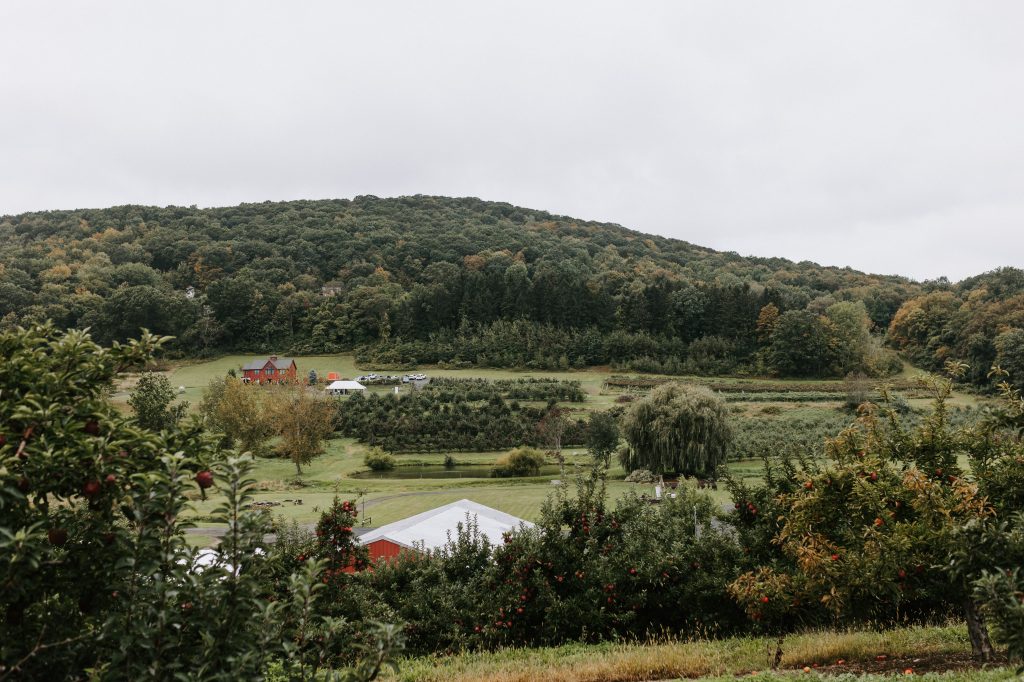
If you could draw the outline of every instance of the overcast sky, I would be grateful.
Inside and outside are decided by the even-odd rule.
[[[425,194],[481,197],[624,226],[747,255],[777,256],[922,278],[960,278],[1004,265],[1024,264],[1024,3],[987,1],[627,2],[459,2],[181,2],[9,2],[0,3],[0,212],[138,204],[219,206],[247,201]]]

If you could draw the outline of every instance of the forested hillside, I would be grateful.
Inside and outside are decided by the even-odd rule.
[[[969,364],[969,377],[976,384],[986,384],[989,367],[996,364],[1009,373],[1016,386],[1024,386],[1024,270],[1005,268],[968,279],[947,290],[936,291],[910,299],[897,312],[891,324],[890,337],[892,344],[904,350],[911,360],[924,367],[932,369],[940,368],[946,360],[959,360]]]
[[[481,200],[421,196],[385,199],[367,196],[349,200],[274,202],[211,209],[127,206],[106,209],[44,212],[0,217],[0,315],[4,328],[50,317],[62,327],[90,327],[98,341],[107,342],[136,335],[141,327],[177,337],[176,350],[186,355],[227,351],[315,353],[354,350],[369,364],[444,363],[544,367],[614,364],[627,368],[678,373],[772,372],[784,376],[842,375],[852,371],[883,375],[898,365],[878,341],[903,305],[939,310],[927,333],[900,334],[898,341],[917,360],[949,356],[968,357],[980,343],[985,360],[996,358],[996,339],[1007,331],[974,318],[982,303],[986,318],[1010,308],[1021,327],[1020,271],[1008,271],[951,286],[943,282],[927,284],[775,258],[747,258],[622,228]],[[954,307],[960,324],[935,344],[930,338]]]

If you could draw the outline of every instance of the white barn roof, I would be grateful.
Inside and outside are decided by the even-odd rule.
[[[409,548],[432,550],[443,547],[448,541],[449,532],[454,538],[458,524],[465,525],[468,515],[474,518],[480,533],[488,538],[492,544],[501,544],[503,533],[522,527],[533,527],[532,523],[511,515],[466,499],[457,501],[378,528],[360,536],[359,541],[364,544],[384,539]]]
[[[326,387],[326,391],[343,390],[365,390],[365,386],[356,381],[346,380],[338,380],[333,382]]]

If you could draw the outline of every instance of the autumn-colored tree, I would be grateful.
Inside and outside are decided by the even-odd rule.
[[[972,592],[972,574],[952,574],[941,569],[962,544],[959,529],[995,514],[993,508],[956,464],[965,433],[950,427],[946,406],[952,382],[937,379],[929,383],[935,398],[933,412],[919,424],[908,428],[894,409],[865,408],[858,422],[826,445],[830,465],[819,471],[794,472],[787,481],[777,481],[776,510],[783,523],[774,538],[785,560],[750,572],[734,583],[730,591],[754,620],[771,618],[793,622],[821,607],[838,622],[888,619],[898,609],[924,603],[963,608],[974,653],[985,660],[993,654],[987,631]],[[763,608],[772,603],[774,612]]]
[[[948,325],[960,306],[960,302],[952,292],[937,291],[906,301],[895,314],[889,326],[888,335],[889,342],[908,353],[914,360],[928,367],[938,369],[951,356],[950,337]]]
[[[240,453],[248,452],[255,456],[265,455],[268,451],[268,439],[276,433],[276,427],[271,416],[270,394],[267,388],[245,384],[235,378],[227,377],[221,380],[214,380],[206,390],[200,408],[200,413],[206,415],[211,426],[224,434]]]
[[[268,411],[268,418],[273,432],[280,438],[274,450],[280,455],[290,458],[295,465],[297,474],[301,474],[301,466],[307,464],[324,450],[324,441],[333,432],[336,407],[334,401],[321,393],[300,385],[284,385],[273,389]]]
[[[756,327],[758,339],[761,343],[767,343],[778,321],[780,313],[779,308],[773,303],[769,303],[761,308],[756,323]]]

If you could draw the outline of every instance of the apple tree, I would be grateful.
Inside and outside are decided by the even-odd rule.
[[[0,555],[0,678],[49,679],[96,677],[104,679],[257,679],[271,666],[282,666],[289,678],[308,678],[325,665],[320,641],[329,642],[343,625],[325,617],[318,598],[323,563],[310,561],[292,574],[284,598],[271,600],[263,538],[269,529],[264,517],[248,509],[253,482],[248,476],[249,462],[225,457],[193,419],[154,433],[118,411],[108,398],[114,379],[127,368],[144,366],[164,341],[146,333],[138,340],[102,348],[81,331],[59,332],[51,325],[0,332]],[[208,487],[221,502],[212,514],[227,530],[219,546],[201,556],[186,542],[184,517],[194,496]],[[394,628],[380,628],[375,651],[352,674],[354,679],[370,679],[400,643]]]
[[[964,451],[965,431],[950,426],[946,404],[952,383],[936,379],[929,384],[934,394],[933,412],[918,424],[907,427],[894,409],[865,408],[857,422],[826,445],[830,463],[820,470],[794,471],[775,496],[779,525],[772,539],[781,552],[783,560],[745,574],[732,585],[732,593],[753,617],[758,602],[785,587],[782,618],[830,618],[837,622],[890,621],[897,613],[922,618],[951,609],[962,608],[975,654],[985,660],[993,654],[987,630],[972,588],[970,575],[955,575],[944,569],[960,544],[960,529],[991,517],[996,512],[957,465],[957,455]]]

